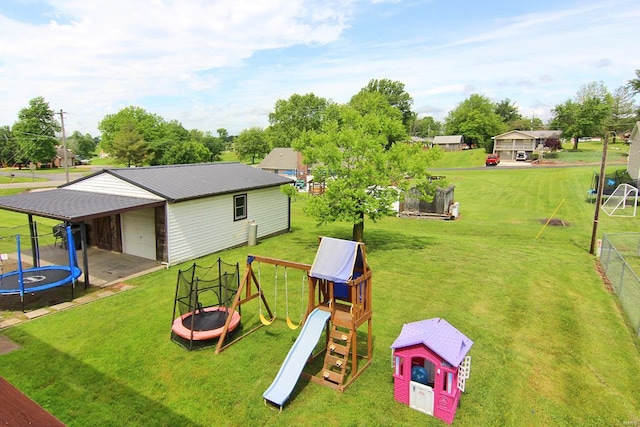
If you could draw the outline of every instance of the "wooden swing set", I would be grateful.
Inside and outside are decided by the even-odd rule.
[[[289,312],[289,291],[287,267],[286,265],[283,267],[284,271],[285,293],[286,321],[289,329],[296,330],[301,325],[304,318],[304,290],[306,283],[307,270],[303,269],[303,273],[301,277],[302,284],[300,294],[300,319],[297,325],[292,321]],[[261,295],[259,302],[259,317],[262,324],[266,326],[270,325],[275,319],[277,317],[275,309],[271,318],[267,319],[263,314],[261,301],[265,298]],[[274,305],[277,305],[278,272],[278,264],[275,264],[274,273]],[[262,283],[261,274],[261,265],[259,260],[258,271],[258,283]],[[262,293],[262,289],[257,284],[259,293]],[[276,261],[280,262],[282,261],[273,259],[270,261]]]
[[[264,294],[262,286],[262,264],[269,264],[274,266],[274,306],[277,302],[278,272],[278,266],[284,269],[286,312],[287,325],[293,330],[297,329],[303,322],[306,315],[303,304],[304,287],[308,279],[308,273],[311,267],[309,264],[300,263],[255,255],[248,255],[246,268],[240,283],[239,288],[231,307],[231,311],[238,309],[244,304],[258,298],[260,324],[256,326],[226,343],[225,339],[229,331],[226,323],[216,346],[215,354],[218,354],[225,349],[263,326],[270,326],[276,318],[276,309],[272,311]],[[300,319],[298,325],[294,323],[289,314],[289,305],[288,274],[287,269],[295,269],[303,271],[301,295],[301,302]],[[257,273],[253,267],[254,263],[258,264]]]
[[[248,254],[246,267],[230,310],[232,312],[239,309],[243,304],[258,298],[260,323],[225,343],[228,334],[231,317],[228,317],[215,349],[216,355],[238,341],[262,327],[271,325],[276,318],[276,311],[271,309],[262,289],[262,264],[273,265],[275,286],[274,297],[274,305],[277,301],[278,268],[282,268],[285,284],[286,318],[288,328],[297,329],[315,309],[331,312],[330,320],[325,326],[325,349],[311,356],[307,362],[312,362],[324,353],[324,364],[316,375],[301,373],[312,381],[338,390],[343,392],[372,362],[372,272],[367,262],[363,243],[350,242],[355,250],[351,274],[346,281],[314,276],[313,265]],[[302,270],[301,309],[301,319],[296,325],[289,315],[288,269]],[[358,329],[366,323],[366,354],[358,354]],[[331,244],[340,243],[340,239],[320,238],[321,248],[326,239],[326,252],[333,251]],[[307,287],[307,306],[305,312],[303,305],[305,280]],[[252,266],[257,262],[257,270]],[[316,254],[317,262],[320,254]]]

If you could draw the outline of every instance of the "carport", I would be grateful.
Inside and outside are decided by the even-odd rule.
[[[58,188],[50,190],[40,191],[0,197],[0,209],[27,214],[31,240],[35,242],[39,233],[33,218],[35,216],[54,219],[73,226],[79,233],[83,264],[82,270],[85,278],[85,288],[89,287],[89,264],[88,257],[89,249],[87,235],[87,221],[114,216],[127,212],[148,208],[164,207],[165,201],[153,199],[123,196]],[[33,249],[32,257],[36,261],[35,245],[31,245]]]

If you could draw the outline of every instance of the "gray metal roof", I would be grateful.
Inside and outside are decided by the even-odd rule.
[[[210,163],[203,164],[160,166],[136,168],[106,169],[63,185],[56,189],[0,197],[0,208],[22,213],[74,222],[78,222],[147,207],[162,206],[166,201],[65,189],[69,185],[104,173],[109,174],[153,193],[171,202],[181,201],[229,193],[290,184],[292,180],[239,163]]]
[[[433,143],[436,144],[461,144],[463,141],[463,136],[461,135],[441,135],[439,136],[435,136],[433,139]]]
[[[73,222],[78,222],[145,207],[161,206],[166,202],[156,200],[95,193],[81,191],[60,189],[47,190],[0,197],[0,209],[4,209],[27,214]]]
[[[509,135],[515,133],[519,133],[530,137],[533,139],[539,139],[560,138],[562,131],[560,130],[539,130],[535,131],[525,130],[512,130],[510,131],[493,137],[493,139],[503,139],[504,136]]]
[[[73,182],[77,182],[104,173],[110,174],[116,177],[146,190],[171,202],[176,202],[222,194],[278,186],[292,182],[288,179],[241,163],[207,163],[203,164],[173,165],[130,168],[106,169]],[[73,183],[61,185],[61,189]]]

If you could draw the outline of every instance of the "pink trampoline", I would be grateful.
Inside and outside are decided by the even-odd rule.
[[[172,331],[177,335],[187,340],[203,341],[218,338],[222,333],[228,314],[227,308],[220,306],[214,306],[202,309],[198,309],[193,312],[186,313],[175,319],[172,326]],[[229,331],[233,331],[240,323],[241,318],[239,312],[235,311],[229,315],[233,316],[229,325]]]

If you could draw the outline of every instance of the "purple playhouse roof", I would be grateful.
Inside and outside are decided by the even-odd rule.
[[[391,346],[394,349],[402,348],[418,344],[423,344],[437,354],[443,359],[454,367],[458,366],[472,346],[473,342],[445,320],[440,318],[431,319],[414,322],[403,325],[402,331]]]

